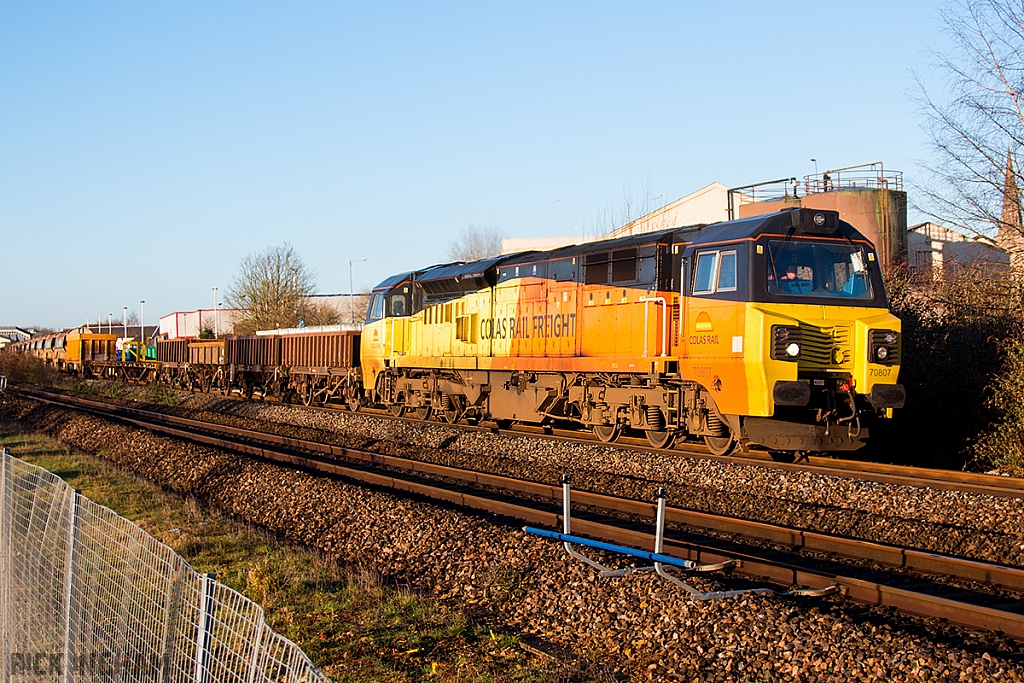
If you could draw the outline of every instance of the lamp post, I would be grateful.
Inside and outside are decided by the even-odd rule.
[[[112,312],[108,312],[108,335],[113,333],[112,332]]]
[[[219,312],[217,300],[217,295],[218,287],[212,287],[214,300],[215,324],[214,335],[215,333],[215,338],[218,338],[219,332]]]
[[[123,306],[123,321],[124,337],[126,340],[128,336],[127,331],[127,306]]]
[[[354,294],[353,287],[353,263],[358,261],[364,263],[367,259],[364,257],[361,258],[349,260],[350,280],[350,296],[349,300],[350,304],[350,323],[354,325],[354,303],[353,298]]]
[[[146,343],[144,336],[144,308],[145,300],[140,300],[140,340],[142,343],[145,351]]]

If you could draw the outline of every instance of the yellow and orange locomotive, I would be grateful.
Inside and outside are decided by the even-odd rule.
[[[536,423],[573,422],[586,426],[604,441],[614,441],[624,428],[643,431],[652,445],[666,448],[677,437],[702,437],[713,454],[728,453],[738,443],[757,444],[774,451],[838,451],[858,449],[868,440],[871,419],[887,417],[904,403],[905,391],[897,382],[900,358],[900,321],[890,314],[874,247],[852,226],[831,211],[797,209],[701,227],[674,229],[540,252],[518,253],[465,264],[443,265],[390,277],[374,289],[360,347],[364,400],[388,406],[396,415],[412,409],[424,420],[432,414],[453,422],[463,418]]]

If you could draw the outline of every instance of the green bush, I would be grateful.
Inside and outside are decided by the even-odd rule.
[[[994,467],[1016,476],[1024,476],[1024,338],[1018,337],[1004,343],[1005,358],[1002,372],[994,380],[986,406],[995,412],[995,419],[988,430],[978,440],[974,448],[974,454],[979,464]]]
[[[33,384],[45,386],[52,386],[57,376],[55,371],[37,358],[24,354],[7,351],[8,352],[0,352],[0,375],[6,376],[9,382]]]
[[[993,379],[1001,372],[1006,352],[1002,340],[1015,337],[1021,328],[1020,283],[981,269],[962,268],[945,270],[934,279],[916,276],[903,266],[890,269],[885,276],[892,312],[902,320],[902,356],[899,380],[907,389],[906,407],[895,412],[894,419],[880,421],[875,427],[870,448],[871,454],[896,462],[919,465],[963,468],[969,465],[985,466],[974,457],[973,446],[998,418],[998,410],[989,399]]]

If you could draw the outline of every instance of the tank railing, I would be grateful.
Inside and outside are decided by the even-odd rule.
[[[800,183],[796,177],[790,177],[730,188],[727,193],[727,208],[730,221],[739,217],[739,207],[745,204],[756,202],[798,199],[800,195]]]
[[[903,191],[903,175],[901,171],[886,170],[882,162],[873,163],[827,170],[819,174],[805,175],[803,184],[805,194],[812,194],[839,190],[860,189],[878,189]]]
[[[837,592],[837,586],[832,586],[822,589],[797,589],[781,592],[768,588],[759,588],[704,592],[690,585],[668,571],[668,568],[688,573],[705,573],[738,567],[739,563],[733,560],[712,564],[705,564],[665,555],[663,551],[667,490],[663,487],[658,488],[655,544],[654,553],[626,546],[599,541],[571,534],[571,493],[569,475],[563,474],[561,480],[563,492],[563,529],[562,533],[526,526],[524,532],[561,542],[569,555],[595,569],[602,578],[625,576],[632,573],[653,571],[663,578],[685,591],[690,601],[708,601],[745,595],[769,593],[784,596],[823,596]],[[580,553],[574,546],[586,547],[649,561],[653,565],[612,569]]]

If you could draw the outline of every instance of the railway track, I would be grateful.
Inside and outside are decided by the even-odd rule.
[[[447,428],[531,436],[535,438],[595,445],[600,445],[641,452],[664,453],[668,452],[693,459],[760,467],[787,472],[804,472],[888,484],[929,488],[1007,498],[1024,498],[1024,478],[943,469],[915,467],[867,461],[815,456],[809,456],[794,462],[780,461],[767,451],[752,449],[739,449],[733,454],[721,456],[709,453],[701,443],[677,443],[670,449],[655,449],[643,438],[624,435],[612,444],[605,444],[588,432],[567,428],[521,424],[502,427],[492,422],[477,424],[437,422]],[[385,409],[361,408],[358,413],[414,424],[429,424],[433,423],[409,416],[396,416]],[[337,404],[300,406],[307,410],[356,414],[348,408]],[[247,401],[252,400],[232,394],[220,395],[221,399]],[[267,403],[282,403],[275,398],[260,398]],[[15,390],[30,391],[26,388],[11,387]]]
[[[751,465],[788,472],[805,472],[881,483],[929,488],[1010,498],[1024,498],[1024,478],[943,469],[914,467],[866,461],[816,456],[809,456],[794,462],[780,461],[767,451],[752,449],[740,449],[733,454],[721,456],[710,454],[702,444],[690,443],[677,443],[670,449],[655,449],[643,438],[624,435],[608,447],[644,452],[673,453],[690,458],[743,465]],[[504,428],[493,422],[477,424],[437,422],[447,428],[531,436],[536,438],[599,445],[604,443],[588,432],[558,427],[517,424]],[[425,424],[424,420],[409,416],[397,416],[384,409],[362,408],[357,412],[381,418],[416,424]],[[301,406],[307,410],[355,414],[349,408],[335,404]],[[220,396],[227,400],[247,401],[252,400],[232,394]],[[259,400],[269,403],[281,403],[273,397]]]
[[[702,444],[678,443],[671,449],[654,449],[641,437],[622,436],[612,444],[605,444],[587,432],[563,428],[518,424],[503,428],[495,423],[485,422],[478,425],[438,422],[447,428],[531,436],[535,438],[600,445],[643,452],[672,453],[690,458],[742,465],[751,465],[788,472],[805,472],[889,484],[929,488],[1009,498],[1024,498],[1024,478],[933,468],[924,468],[830,457],[810,456],[795,462],[780,461],[764,450],[741,449],[730,455],[721,456],[710,454]],[[384,409],[363,408],[357,412],[412,424],[425,424],[423,420],[414,417],[396,416]],[[303,406],[303,408],[317,411],[354,413],[341,405],[315,406]],[[229,395],[230,400],[248,400],[239,396]],[[277,403],[276,398],[267,401]]]
[[[672,507],[666,510],[666,520],[671,526],[664,550],[669,555],[710,565],[730,560],[740,563],[736,572],[749,578],[785,586],[796,585],[819,589],[837,585],[850,600],[873,606],[886,606],[919,616],[942,619],[969,628],[996,631],[1024,641],[1024,615],[991,603],[1008,602],[1019,607],[1018,596],[993,596],[993,592],[1024,593],[1023,569]],[[287,465],[499,515],[538,526],[557,529],[561,524],[561,486],[529,481],[203,421],[21,387],[16,391],[37,401],[82,411],[159,433]],[[573,490],[571,501],[585,512],[574,512],[573,532],[617,544],[641,548],[654,547],[650,524],[656,512],[656,503]],[[987,592],[975,591],[973,602],[944,596],[943,583],[927,582],[930,591],[904,587],[909,583],[921,583],[924,575],[944,577],[954,583],[985,584]],[[850,575],[859,571],[820,557],[824,555],[886,567],[892,573],[886,580],[869,580]],[[701,529],[776,547],[772,552],[734,542],[710,542],[700,536]],[[966,592],[961,588],[951,592],[961,596]]]

